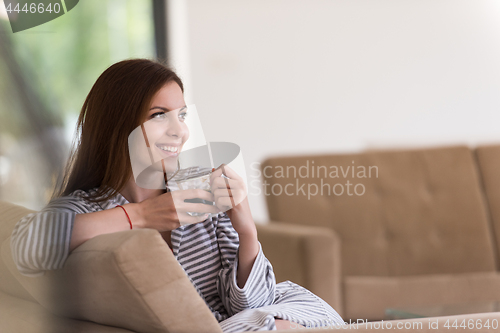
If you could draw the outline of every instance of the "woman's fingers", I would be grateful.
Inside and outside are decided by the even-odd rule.
[[[229,178],[231,179],[242,180],[242,178],[232,169],[228,166],[224,164],[221,164],[218,168],[213,171],[210,177],[211,184],[214,179],[215,179],[224,175]]]
[[[221,198],[217,198],[216,201],[215,201],[218,208],[224,211],[226,211],[233,208],[233,207],[237,205],[231,197],[219,197]]]
[[[217,207],[221,209],[225,208],[226,210],[232,208],[236,206],[243,201],[246,197],[246,191],[242,189],[236,189],[232,190],[226,189],[218,189],[214,191],[214,201]]]
[[[190,221],[194,221],[188,212],[197,213],[210,213],[217,214],[220,210],[213,204],[214,200],[214,196],[209,192],[203,190],[198,189],[194,189],[190,190],[184,190],[171,192],[174,199],[174,205],[181,222],[189,223],[184,221],[186,218]],[[198,217],[197,221],[202,221],[205,219],[199,219]],[[188,222],[191,223],[196,223],[194,222]]]
[[[199,189],[194,190],[184,190],[165,193],[158,197],[147,199],[140,203],[142,208],[142,214],[148,228],[152,228],[161,231],[174,230],[182,224],[195,223],[205,221],[209,213],[216,214],[221,211],[213,204],[214,200],[213,195],[209,192]],[[187,213],[197,213],[201,216],[192,216]],[[195,201],[193,202],[186,202],[185,200]]]
[[[244,187],[244,183],[240,181],[232,179],[222,178],[224,177],[220,177],[214,179],[211,186],[213,193],[213,190],[218,189],[226,189],[224,188],[237,189],[243,187]]]
[[[222,168],[220,167],[225,166],[225,164],[221,164],[221,166],[220,166],[214,170],[212,172],[210,176],[210,181],[211,181],[216,177],[220,177],[223,173]]]
[[[177,206],[176,207],[177,211],[185,212],[206,213],[212,213],[216,214],[220,211],[213,205],[206,204],[200,203],[184,203]]]
[[[222,164],[218,169],[212,172],[210,180],[212,192],[214,196],[214,201],[217,207],[225,211],[234,208],[244,200],[247,194],[246,186],[242,178],[233,170],[226,165]],[[227,177],[223,177],[224,174]]]
[[[236,189],[232,190],[224,189],[218,189],[214,191],[214,201],[215,203],[218,198],[224,197],[228,197],[232,198],[236,201],[236,205],[237,204],[243,200],[246,196],[246,192],[242,189]]]
[[[188,214],[186,212],[179,215],[179,222],[183,224],[192,224],[201,222],[205,221],[208,217],[209,214],[205,214],[200,216],[192,216]]]
[[[224,164],[223,163],[220,167],[224,175],[232,179],[241,179],[241,178],[233,169],[228,166]]]
[[[181,223],[196,223],[204,220],[207,218],[190,216],[188,213],[209,213],[216,214],[222,211],[226,211],[235,207],[241,203],[246,197],[247,193],[245,184],[242,178],[237,175],[233,170],[225,165],[222,165],[211,174],[211,187],[212,193],[201,189],[182,190],[170,192],[174,202],[175,209]],[[215,205],[211,205],[212,201]],[[223,177],[224,174],[228,177]]]
[[[204,190],[198,189],[189,189],[187,190],[182,190],[171,192],[174,199],[174,201],[183,201],[187,199],[196,199],[194,198],[202,199],[208,201],[213,201],[213,197],[212,193],[209,192]]]

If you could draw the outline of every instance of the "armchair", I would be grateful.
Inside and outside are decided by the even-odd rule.
[[[134,332],[208,332],[221,333],[220,327],[205,303],[200,297],[158,232],[150,229],[135,230],[97,236],[86,242],[73,251],[67,260],[63,269],[44,272],[42,276],[30,277],[24,276],[19,273],[12,259],[10,248],[10,234],[17,220],[31,211],[12,204],[1,202],[0,207],[1,216],[0,231],[1,252],[0,271],[0,310],[0,331],[5,332]]]

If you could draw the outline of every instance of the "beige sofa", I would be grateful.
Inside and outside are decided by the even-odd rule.
[[[264,251],[272,263],[278,280],[288,279],[296,281],[325,299],[342,313],[344,319],[366,318],[372,320],[385,319],[385,309],[392,308],[500,301],[499,247],[500,243],[500,146],[487,146],[474,149],[466,147],[449,147],[428,149],[375,151],[346,155],[320,155],[270,158],[261,165],[268,192],[266,197],[271,221],[287,222],[270,225],[282,231],[287,224],[304,228],[317,227],[326,229],[324,237],[329,237],[332,241],[304,242],[294,255],[302,267],[316,267],[313,277],[286,261],[280,260],[289,250],[271,245],[269,238],[263,244]],[[316,169],[312,178],[312,167],[326,166],[329,172],[325,178],[324,168]],[[313,196],[316,185],[325,191]],[[304,184],[304,193],[292,191]],[[345,187],[343,195],[339,185],[332,191],[337,182]],[[302,252],[314,259],[309,262],[302,256]],[[347,194],[347,181],[351,182],[350,189],[351,196]],[[303,172],[294,176],[293,172],[301,167]],[[288,193],[278,193],[288,185]],[[329,246],[329,251],[321,251],[322,246]],[[309,164],[309,178],[304,177]],[[358,196],[354,191],[355,184],[361,184],[357,188]],[[336,166],[340,177],[335,178]],[[367,171],[364,179],[362,166]],[[326,183],[331,188],[328,196]],[[372,173],[370,178],[368,172],[370,166]]]
[[[61,270],[46,272],[43,276],[27,277],[20,275],[12,260],[9,244],[11,232],[17,220],[32,211],[9,203],[0,202],[0,239],[1,249],[0,272],[0,333],[66,332],[221,332],[220,328],[203,301],[196,292],[159,234],[153,230],[133,230],[95,237],[74,250]],[[303,226],[295,224],[272,223],[258,226],[259,238],[276,271],[278,282],[288,278],[309,288],[316,293],[321,295],[345,316],[341,307],[345,301],[345,287],[341,282],[347,278],[341,273],[344,257],[340,251],[346,241],[328,227]],[[500,313],[484,313],[464,316],[370,323],[366,325],[351,325],[344,328],[376,333],[384,328],[389,329],[400,328],[404,331],[434,332],[449,331],[444,324],[464,321],[468,325],[489,322],[489,328],[482,327],[481,332],[498,331],[491,325],[493,321],[500,322]],[[339,332],[338,327],[321,330],[328,332]]]

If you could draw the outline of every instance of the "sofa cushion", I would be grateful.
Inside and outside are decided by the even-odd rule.
[[[0,201],[0,245],[6,241],[10,236],[17,221],[22,217],[33,212],[33,211],[17,205]],[[0,258],[0,290],[10,295],[24,299],[32,302],[36,302],[35,300],[15,278],[10,272],[4,262]]]
[[[489,146],[484,146],[476,148],[476,155],[483,182],[484,189],[486,196],[490,213],[492,225],[491,226],[497,249],[497,260],[500,256],[500,145],[493,145]]]
[[[268,183],[265,190],[271,220],[298,224],[328,227],[336,231],[342,240],[342,271],[344,276],[407,276],[425,274],[446,274],[491,271],[495,270],[494,252],[487,217],[487,211],[476,165],[471,150],[466,147],[450,147],[429,149],[394,151],[377,151],[348,155],[325,155],[271,158],[262,164],[264,180]]]
[[[62,270],[46,271],[43,276],[29,277],[20,275],[12,259],[8,240],[2,245],[2,257],[13,274],[39,303],[54,314],[68,318],[86,320],[106,325],[120,327],[139,332],[221,332],[220,327],[204,301],[200,296],[158,232],[151,229],[140,229],[100,235],[89,240],[71,252]]]
[[[344,319],[360,319],[376,320],[385,319],[385,312],[386,308],[429,306],[466,303],[473,303],[485,301],[498,301],[500,297],[500,274],[492,272],[482,273],[461,274],[453,275],[437,275],[402,277],[376,277],[354,276],[345,277],[344,284],[345,305],[344,310]]]

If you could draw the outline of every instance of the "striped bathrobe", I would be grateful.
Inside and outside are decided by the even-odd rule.
[[[210,309],[224,332],[234,332],[268,330],[275,330],[275,318],[281,318],[308,327],[323,327],[342,324],[343,320],[336,311],[320,298],[304,288],[289,281],[277,284],[271,264],[264,255],[259,243],[260,249],[244,287],[239,289],[236,280],[239,238],[226,213],[221,213],[199,223],[182,226],[172,231],[171,236],[174,255],[195,287]],[[104,203],[93,203],[85,199],[94,189],[87,192],[78,190],[69,195],[51,201],[42,211],[25,216],[16,224],[11,240],[12,253],[17,266],[21,273],[28,275],[43,274],[43,271],[61,268],[69,254],[69,246],[73,224],[76,214],[80,214],[101,211],[129,203],[122,195],[118,194]]]

